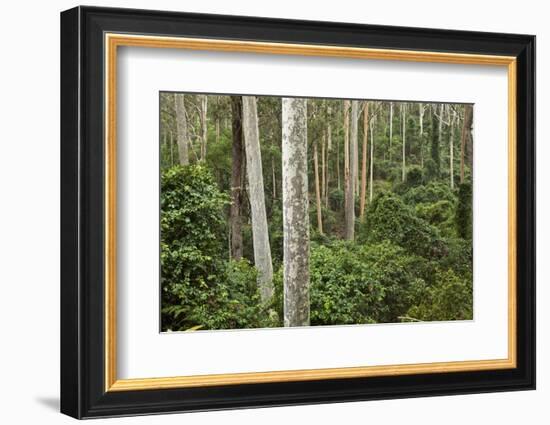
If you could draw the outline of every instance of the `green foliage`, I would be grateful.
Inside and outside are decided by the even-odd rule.
[[[344,119],[342,100],[309,99],[308,104],[308,144],[317,143],[320,166],[325,160],[328,185],[328,206],[322,203],[323,235],[318,231],[311,150],[308,164],[311,256],[310,261],[311,325],[329,325],[395,322],[405,320],[451,320],[472,318],[472,192],[470,163],[465,164],[466,184],[450,189],[450,129],[445,117],[439,137],[438,105],[425,105],[422,136],[417,105],[409,105],[406,123],[406,180],[402,182],[402,122],[398,104],[394,104],[393,140],[389,140],[389,103],[371,102],[370,111],[373,115],[374,158],[370,157],[370,133],[367,168],[374,159],[372,187],[367,186],[367,207],[364,219],[356,221],[356,241],[344,241],[344,191],[337,188],[337,181],[344,187]],[[257,285],[258,272],[254,266],[253,244],[246,172],[243,168],[242,218],[243,260],[229,259],[229,220],[232,162],[231,106],[229,96],[208,96],[206,159],[198,161],[201,128],[200,96],[185,94],[185,103],[189,127],[189,155],[192,166],[178,167],[177,135],[174,94],[162,93],[160,106],[161,204],[161,274],[163,330],[229,329],[283,326],[283,242],[281,140],[281,100],[276,97],[258,97],[258,115],[266,211],[274,274],[275,295],[268,303],[262,304]],[[459,118],[455,131],[461,127],[463,105],[452,105]],[[363,118],[359,122],[359,159],[362,155]],[[331,148],[327,146],[327,125],[331,123]],[[357,217],[359,212],[360,196],[355,195]],[[454,168],[456,173],[460,156],[456,154]],[[455,152],[459,151],[459,138],[455,138]],[[371,203],[368,196],[371,190],[375,194]],[[366,177],[370,185],[370,167]]]
[[[427,184],[414,187],[407,190],[402,196],[405,203],[412,206],[422,203],[435,203],[444,200],[454,203],[456,202],[456,198],[453,192],[450,188],[448,184],[441,182],[431,182]]]
[[[338,241],[324,245],[312,244],[310,261],[310,317],[312,325],[379,323],[395,322],[411,308],[417,286],[422,285],[421,270],[424,263],[422,259],[407,254],[405,250],[386,241],[381,243],[363,246],[349,242]],[[282,317],[283,294],[282,268],[275,274],[275,295],[274,306]]]
[[[412,187],[418,186],[422,184],[423,180],[423,171],[421,167],[417,166],[411,166],[408,170],[406,176],[406,182],[407,186]]]
[[[415,208],[416,215],[433,226],[437,227],[442,235],[449,236],[454,236],[455,232],[454,220],[455,216],[455,207],[454,203],[448,200],[441,200],[434,203],[418,203]]]
[[[431,146],[430,150],[431,162],[429,170],[430,171],[429,176],[432,178],[438,178],[440,174],[441,170],[440,148],[439,137],[440,137],[438,124],[440,117],[438,120],[433,112],[431,115]]]
[[[162,320],[162,330],[186,330],[198,325],[203,329],[219,329],[261,326],[267,316],[262,307],[256,283],[257,271],[247,260],[224,262],[225,233],[223,209],[228,203],[228,197],[220,192],[210,172],[202,164],[183,167],[179,166],[167,170],[162,175],[161,206],[161,220]]]
[[[464,183],[459,185],[458,197],[458,201],[456,213],[456,229],[459,236],[464,239],[471,240],[472,238],[472,188],[470,183]]]
[[[439,258],[444,250],[444,245],[437,229],[417,216],[414,210],[403,202],[399,196],[390,192],[384,192],[377,196],[370,205],[367,211],[365,224],[361,226],[359,233],[359,240],[367,243],[380,242],[387,240],[406,249],[413,254],[427,258]]]
[[[450,269],[446,271],[439,271],[436,273],[435,284],[432,286],[418,287],[416,296],[420,303],[410,308],[407,315],[416,319],[424,321],[463,320],[470,320],[473,318],[472,287],[472,283],[471,279],[465,279],[458,276]]]

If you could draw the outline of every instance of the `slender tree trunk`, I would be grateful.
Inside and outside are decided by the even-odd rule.
[[[373,120],[371,117],[370,124],[370,165],[369,186],[369,202],[372,202],[373,198],[373,175],[374,153],[374,142],[375,142],[373,134]]]
[[[336,145],[336,161],[337,181],[337,189],[340,190],[341,188],[341,184],[340,165],[340,156],[339,141],[337,138]]]
[[[275,163],[273,156],[271,159],[272,177],[272,199],[275,200],[276,198],[277,191],[276,190],[276,184]]]
[[[326,139],[324,133],[322,138],[321,145],[321,199],[323,203],[324,203],[326,192],[326,186],[327,182],[326,181],[327,177],[326,162],[327,162],[326,155],[327,150],[326,147]]]
[[[359,101],[352,101],[352,118],[353,120],[351,124],[351,146],[352,150],[350,153],[353,159],[352,166],[352,170],[353,176],[352,180],[354,187],[354,201],[355,197],[359,197],[359,160],[358,137],[358,131],[359,109]],[[352,135],[355,130],[355,137]]]
[[[207,121],[207,117],[208,95],[201,95],[201,126],[202,131],[201,142],[201,154],[200,156],[203,161],[206,159],[207,137],[207,129],[208,125]]]
[[[345,197],[345,240],[354,240],[355,214],[355,184],[357,172],[356,164],[357,164],[355,156],[357,151],[357,131],[358,109],[358,101],[352,101],[351,104],[351,137],[348,130],[348,140],[346,144],[348,147],[347,152],[349,156],[347,163],[347,182],[345,185],[346,190]],[[347,113],[345,122],[349,125],[349,113]]]
[[[390,156],[390,160],[391,158],[391,151],[393,135],[393,102],[390,102],[390,109],[389,128],[389,136]]]
[[[255,265],[259,272],[258,281],[262,301],[266,302],[272,297],[273,291],[272,279],[273,275],[272,263],[266,214],[263,176],[258,124],[256,98],[252,96],[243,96],[243,124],[247,167],[249,195],[251,212],[254,255]]]
[[[467,143],[470,138],[471,140],[471,132],[473,117],[473,110],[472,105],[465,105],[464,110],[464,114],[463,125],[461,135],[461,141],[460,164],[460,184],[464,183],[465,179],[465,155],[467,147]]]
[[[350,103],[348,100],[344,100],[343,104],[344,112],[344,194],[346,198],[348,191],[348,187],[350,184],[350,155],[349,132],[349,113]]]
[[[438,132],[438,144],[441,148],[442,145],[443,139],[443,127],[444,109],[444,105],[440,103],[439,113]]]
[[[171,166],[174,166],[174,158],[173,141],[173,135],[172,131],[169,132],[170,148],[170,162]]]
[[[360,204],[360,217],[361,221],[364,221],[364,217],[366,201],[366,190],[367,168],[367,156],[368,142],[369,120],[369,106],[368,102],[365,102],[364,109],[363,134],[362,157],[361,185]]]
[[[315,190],[316,192],[316,202],[317,224],[318,230],[321,235],[323,234],[322,214],[321,207],[321,195],[319,174],[318,153],[317,143],[316,140],[313,144],[314,152],[313,151],[314,163]]]
[[[433,175],[432,177],[439,178],[440,174],[441,167],[440,156],[440,138],[438,128],[440,127],[436,127],[436,119],[438,119],[436,112],[436,105],[432,105],[431,110],[431,127],[430,125],[431,133],[431,158],[433,162]]]
[[[282,132],[283,198],[284,268],[283,279],[284,301],[284,327],[299,326],[308,326],[310,314],[309,291],[309,236],[308,199],[307,146],[307,100],[296,98],[282,98]]]
[[[405,182],[406,176],[406,104],[402,102],[401,106],[402,114],[402,182]]]
[[[231,228],[231,254],[234,259],[241,260],[243,247],[242,236],[242,220],[241,216],[242,202],[242,193],[243,151],[242,105],[242,99],[238,96],[231,96],[232,124],[232,164],[231,187],[231,202],[230,218]]]
[[[184,94],[175,94],[174,97],[175,102],[176,118],[177,135],[178,153],[179,161],[180,165],[189,165],[189,156],[188,149],[189,145],[188,136],[188,128],[186,110],[185,111]]]
[[[420,133],[420,144],[419,142],[420,148],[420,152],[421,168],[424,168],[424,141],[423,136],[424,132],[423,123],[423,119],[425,108],[424,104],[423,103],[419,103],[419,111]]]
[[[457,112],[453,111],[452,118],[450,119],[451,123],[450,122],[449,143],[449,151],[450,155],[449,159],[450,177],[450,185],[451,189],[454,189],[454,126],[456,113]]]
[[[327,108],[327,127],[326,131],[327,131],[326,139],[327,143],[326,156],[326,171],[325,194],[325,205],[328,209],[329,195],[330,191],[329,190],[329,183],[331,178],[330,167],[330,153],[333,147],[332,144],[332,138],[331,109],[330,104]]]

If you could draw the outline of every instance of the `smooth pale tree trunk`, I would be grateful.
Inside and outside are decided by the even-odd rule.
[[[171,130],[169,133],[170,146],[170,150],[171,166],[174,166],[174,159],[173,142],[173,134]]]
[[[424,132],[423,123],[423,117],[424,115],[425,107],[423,103],[419,103],[419,115],[420,131],[419,135],[420,137],[420,152],[421,168],[424,168],[424,143],[423,136]]]
[[[401,106],[402,112],[402,182],[404,182],[406,178],[406,104],[402,102]]]
[[[390,153],[390,157],[391,155],[391,151],[393,135],[393,102],[390,102],[390,109],[389,128],[389,137]]]
[[[341,188],[341,177],[340,172],[341,174],[340,167],[340,148],[338,139],[337,138],[336,145],[336,161],[337,181],[337,189],[340,190]]]
[[[464,110],[464,116],[462,129],[461,136],[461,141],[460,164],[460,184],[464,183],[465,177],[465,155],[467,147],[466,145],[471,138],[471,132],[473,117],[473,110],[472,105],[465,105]]]
[[[369,121],[369,106],[368,102],[365,102],[364,109],[363,134],[362,156],[361,179],[360,207],[360,218],[362,222],[364,218],[366,200],[366,190],[367,168],[367,155],[368,143]]]
[[[238,96],[231,96],[232,124],[232,164],[231,187],[231,207],[230,214],[231,236],[231,254],[233,258],[237,260],[241,259],[243,247],[242,232],[242,220],[241,216],[242,204],[242,186],[243,180],[242,176],[243,168],[243,139],[242,116],[242,99]]]
[[[326,195],[327,179],[327,171],[326,167],[327,163],[326,153],[327,155],[326,143],[326,139],[323,134],[321,145],[321,189],[320,194],[321,192],[321,198],[324,203]]]
[[[345,205],[345,240],[354,240],[355,214],[355,184],[358,170],[356,158],[357,150],[357,132],[358,110],[358,101],[351,101],[351,119],[350,134],[348,137],[348,153],[349,157],[348,164],[348,176],[346,188]],[[349,120],[349,113],[348,115],[348,122]]]
[[[444,106],[445,105],[441,104],[439,110],[438,132],[438,146],[442,146],[443,137],[442,132],[443,134],[443,128],[444,110]]]
[[[308,326],[310,319],[309,284],[309,234],[307,152],[307,100],[296,98],[282,98],[282,139],[283,205],[284,261],[283,285],[284,295],[284,327],[301,326]]]
[[[354,199],[359,196],[359,161],[358,138],[358,131],[359,109],[359,101],[352,101],[352,108],[351,139],[351,151],[350,153],[352,157],[352,173],[353,175],[352,180],[354,187]],[[352,135],[355,130],[355,137]]]
[[[177,141],[178,149],[178,157],[180,165],[189,165],[189,154],[188,150],[189,146],[188,135],[188,126],[184,100],[184,94],[175,94],[174,97],[175,102],[176,118]]]
[[[326,138],[327,143],[326,156],[326,171],[325,194],[325,205],[328,209],[329,193],[329,183],[331,179],[330,168],[330,154],[333,148],[332,143],[332,126],[331,122],[332,116],[332,110],[330,104],[327,108],[327,124],[326,133],[327,131]]]
[[[344,112],[344,188],[345,196],[347,196],[348,191],[348,187],[350,183],[350,155],[349,132],[349,115],[350,103],[348,100],[344,100],[343,104]]]
[[[456,112],[454,110],[452,116],[450,120],[449,145],[449,151],[450,155],[449,157],[450,179],[450,185],[451,189],[454,189],[454,125],[456,116]]]
[[[254,263],[259,272],[258,281],[262,301],[267,302],[273,295],[273,272],[265,205],[264,185],[258,125],[256,97],[250,96],[243,96],[243,124],[247,169],[252,228],[254,256]]]
[[[201,151],[200,156],[203,161],[206,159],[207,137],[207,128],[208,126],[207,119],[208,95],[201,95],[200,99],[201,101],[201,105],[200,109],[201,115],[201,128],[202,132],[201,141]]]
[[[317,142],[314,142],[313,145],[314,150],[313,154],[314,160],[314,173],[315,181],[316,201],[316,205],[317,225],[319,233],[323,234],[322,216],[321,205],[321,194],[319,174],[319,168],[318,153]]]
[[[369,202],[372,202],[373,198],[373,178],[374,156],[374,142],[375,142],[373,134],[373,119],[371,119],[370,122],[370,141],[371,139],[370,148],[370,166],[369,187]]]

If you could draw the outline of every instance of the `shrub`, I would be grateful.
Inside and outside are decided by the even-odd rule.
[[[421,185],[423,181],[423,171],[421,167],[417,166],[411,166],[408,170],[406,176],[406,182],[407,186],[412,187]]]
[[[446,200],[442,200],[434,203],[420,203],[416,205],[415,211],[418,216],[432,225],[438,228],[441,234],[448,236],[455,236],[455,230],[454,220],[455,214],[455,205],[450,201]]]
[[[423,261],[417,257],[409,255],[401,248],[386,241],[378,244],[361,246],[353,243],[340,241],[327,245],[312,244],[310,264],[310,315],[311,325],[353,324],[394,322],[412,306],[414,284],[418,285],[422,281],[420,277]],[[283,311],[283,281],[281,268],[275,275],[274,281],[275,285],[274,307],[282,319]]]
[[[444,200],[448,201],[454,204],[456,203],[456,197],[448,184],[440,182],[429,182],[431,183],[410,188],[410,189],[403,193],[403,201],[407,204],[413,206],[420,203],[435,203]]]
[[[387,240],[406,249],[413,254],[427,258],[438,258],[445,253],[445,247],[437,229],[415,215],[415,211],[404,203],[399,196],[389,192],[385,192],[377,196],[369,206],[364,224],[360,225],[359,232],[359,240],[368,243],[375,243]]]
[[[473,296],[472,283],[471,279],[465,279],[458,276],[450,269],[446,271],[439,271],[436,273],[435,284],[431,286],[427,286],[417,292],[419,303],[410,309],[406,315],[424,321],[461,320],[471,320],[473,317]]]

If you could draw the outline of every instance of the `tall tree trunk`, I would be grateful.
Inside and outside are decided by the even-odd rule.
[[[348,191],[348,187],[350,183],[350,155],[349,132],[349,114],[350,104],[349,100],[344,100],[343,104],[344,112],[343,110],[344,118],[344,195],[346,198]]]
[[[242,184],[243,180],[242,176],[243,168],[243,139],[242,116],[242,100],[240,96],[231,96],[232,124],[232,164],[231,187],[231,200],[232,200],[230,213],[231,233],[231,254],[233,258],[237,260],[241,259],[243,246],[242,237],[242,221],[241,217],[242,201]]]
[[[258,282],[262,301],[267,302],[273,295],[273,273],[265,204],[264,185],[258,124],[256,97],[250,96],[243,96],[243,123],[246,157],[251,215],[255,267],[259,270]]]
[[[347,152],[349,156],[347,163],[347,182],[345,185],[346,190],[345,197],[345,240],[354,240],[355,214],[355,184],[357,172],[356,164],[357,164],[355,156],[357,151],[357,131],[358,109],[358,101],[351,101],[351,136],[347,131],[348,135],[346,144],[348,147]],[[345,123],[349,125],[349,111],[346,115]]]
[[[420,133],[420,144],[419,142],[420,148],[420,152],[421,168],[424,168],[424,141],[423,136],[424,132],[423,123],[423,119],[425,108],[423,103],[419,103],[419,111]]]
[[[351,134],[351,141],[350,141],[352,150],[350,153],[353,159],[352,164],[352,173],[353,175],[352,180],[354,187],[354,199],[359,196],[359,160],[358,137],[358,131],[359,109],[359,101],[352,101],[352,113]],[[353,136],[354,130],[355,132],[355,136]]]
[[[272,199],[275,200],[277,195],[276,186],[276,179],[275,166],[275,162],[273,157],[273,155],[271,159],[272,177]]]
[[[327,175],[326,168],[326,139],[324,133],[322,138],[321,145],[321,191],[320,189],[321,197],[322,201],[324,201],[326,192],[326,179]]]
[[[331,107],[330,104],[327,108],[327,126],[326,130],[327,134],[326,135],[327,146],[326,153],[326,170],[325,193],[325,205],[328,209],[329,195],[329,184],[331,180],[330,165],[330,153],[333,147],[332,144],[332,126],[331,121],[332,117],[331,112]]]
[[[201,106],[200,110],[201,114],[201,127],[202,131],[201,142],[201,154],[200,156],[203,161],[206,159],[207,137],[207,129],[208,125],[207,121],[207,117],[208,95],[201,95],[200,100],[201,98]]]
[[[367,168],[367,156],[368,142],[369,120],[369,106],[368,102],[365,102],[364,109],[363,134],[362,156],[361,179],[360,209],[360,218],[362,222],[364,218],[366,200],[366,190]]]
[[[450,180],[450,185],[451,189],[454,189],[454,125],[456,116],[456,112],[454,110],[452,116],[450,120],[449,143],[449,151],[450,155],[449,158]]]
[[[402,182],[405,182],[406,176],[406,104],[402,102],[401,106],[402,114]]]
[[[374,116],[370,121],[370,164],[369,187],[369,202],[372,202],[373,198],[373,174],[374,154],[374,142],[375,142],[373,134],[373,126]]]
[[[176,117],[177,136],[178,152],[178,156],[180,165],[189,165],[189,155],[188,150],[189,146],[188,135],[188,128],[186,110],[185,111],[184,94],[174,94]]]
[[[341,185],[340,158],[340,149],[339,139],[337,139],[336,142],[336,162],[337,182],[337,189],[339,190],[341,189]]]
[[[473,117],[473,109],[472,105],[465,105],[464,110],[464,114],[463,125],[461,135],[461,141],[460,164],[460,184],[464,183],[465,179],[465,156],[467,148],[467,144],[471,139],[471,132]]]
[[[390,109],[389,128],[389,136],[390,156],[390,160],[391,158],[391,151],[393,135],[393,102],[390,102]]]
[[[431,140],[431,158],[433,162],[433,177],[439,178],[440,174],[441,165],[440,164],[440,138],[438,128],[440,126],[436,127],[436,119],[438,118],[436,112],[436,105],[432,105],[431,112],[431,131],[432,135]]]
[[[171,130],[170,130],[169,134],[170,146],[170,162],[171,166],[174,166],[174,159],[173,142],[173,134]]]
[[[283,176],[283,195],[284,271],[283,275],[284,303],[284,327],[299,326],[308,326],[310,319],[309,286],[309,234],[308,195],[307,150],[307,100],[296,98],[282,98],[282,154]]]
[[[313,154],[314,160],[314,173],[315,181],[316,201],[317,225],[319,233],[323,234],[322,216],[321,205],[321,195],[319,174],[318,153],[317,143],[318,142],[314,141],[313,146],[314,150]]]

